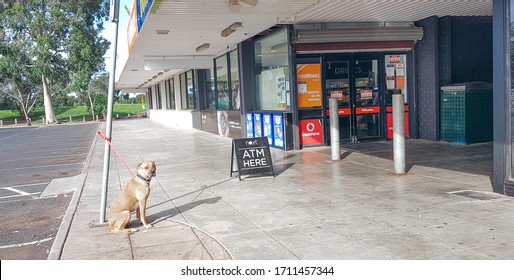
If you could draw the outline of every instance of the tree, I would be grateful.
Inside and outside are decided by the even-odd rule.
[[[3,30],[0,37],[2,42],[2,46],[7,48],[16,43],[30,60],[28,64],[16,65],[14,66],[29,69],[24,71],[38,74],[43,94],[46,122],[51,123],[57,122],[52,104],[52,85],[65,82],[71,79],[90,79],[94,73],[102,68],[103,64],[99,62],[107,49],[108,43],[99,33],[103,30],[103,22],[108,13],[108,0],[81,0],[73,1],[51,0],[1,0],[0,5],[0,26]],[[78,88],[83,87],[84,82],[80,80]]]
[[[107,105],[108,85],[109,77],[108,73],[104,73],[94,76],[88,87],[87,94],[88,100],[87,107],[94,120],[96,114],[101,113],[104,118],[107,111]]]

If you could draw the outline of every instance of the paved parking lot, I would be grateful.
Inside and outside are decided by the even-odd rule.
[[[41,194],[53,179],[74,176],[82,173],[83,166],[86,159],[93,139],[99,127],[98,123],[71,125],[58,125],[46,127],[13,127],[0,129],[0,156],[2,163],[0,170],[0,217],[3,225],[0,229],[0,259],[46,259],[65,212],[69,204],[72,194],[62,194],[41,198]]]

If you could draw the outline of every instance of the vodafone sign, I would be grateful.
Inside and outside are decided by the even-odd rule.
[[[299,121],[300,133],[300,145],[323,145],[323,128],[321,123],[321,119],[307,119]]]

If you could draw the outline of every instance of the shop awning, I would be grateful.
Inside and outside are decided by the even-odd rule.
[[[295,47],[297,52],[304,53],[310,52],[337,51],[347,52],[354,51],[370,51],[393,50],[411,50],[414,46],[415,42],[423,38],[423,31],[422,27],[407,26],[403,27],[385,27],[363,28],[325,29],[295,29]]]

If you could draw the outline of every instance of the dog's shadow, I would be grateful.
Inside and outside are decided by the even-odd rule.
[[[218,202],[222,197],[212,197],[214,198],[209,198],[191,202],[183,205],[162,211],[151,215],[147,216],[148,223],[155,224],[167,219],[168,219],[186,212],[195,208],[203,204],[214,204]]]

